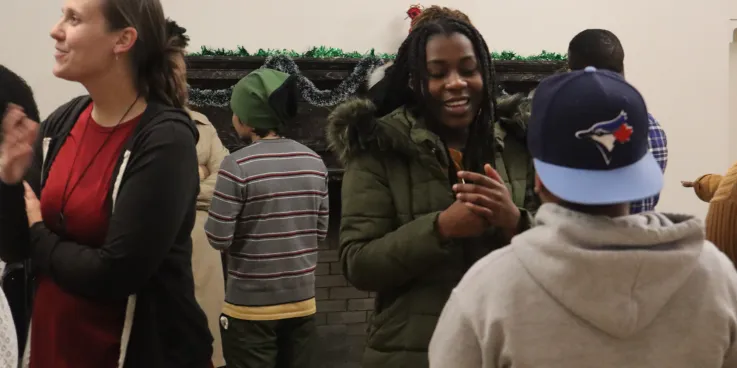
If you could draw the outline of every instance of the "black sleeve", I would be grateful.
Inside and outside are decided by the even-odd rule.
[[[138,292],[155,273],[175,242],[187,215],[194,211],[199,182],[194,134],[185,124],[177,122],[164,122],[141,134],[145,134],[134,147],[115,204],[105,242],[101,248],[95,248],[62,240],[42,223],[36,224],[31,228],[31,244],[32,260],[41,272],[48,275],[62,288],[73,293],[92,298],[123,298]]]
[[[28,222],[25,208],[24,187],[22,183],[8,185],[0,182],[0,258],[8,264],[25,260],[30,256]],[[38,198],[40,198],[43,157],[43,142],[45,137],[56,128],[75,121],[81,110],[89,104],[90,100],[89,96],[78,96],[51,113],[44,122],[40,124],[38,135],[33,147],[34,157],[30,167],[24,179],[34,190]]]
[[[25,208],[24,189],[23,183],[9,185],[0,181],[0,259],[7,263],[20,262],[29,257],[29,232],[28,221]],[[34,152],[34,157],[24,180],[32,186],[38,197],[40,190],[40,182],[43,151],[43,133],[46,121],[41,126],[33,148]]]

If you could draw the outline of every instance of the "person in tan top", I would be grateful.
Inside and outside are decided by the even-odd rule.
[[[214,367],[224,367],[226,363],[223,354],[219,320],[225,297],[225,285],[221,253],[211,247],[205,233],[204,227],[208,217],[208,210],[212,199],[220,165],[229,152],[223,145],[218,136],[216,129],[205,115],[187,108],[186,110],[197,127],[199,134],[199,139],[196,147],[198,158],[200,181],[200,189],[196,205],[196,221],[191,235],[192,239],[192,264],[195,287],[195,296],[198,303],[207,316],[208,326],[213,337],[213,353],[212,362]],[[184,79],[180,85],[186,86],[186,64],[184,58],[184,52],[190,38],[185,35],[186,30],[172,21],[167,20],[167,29],[172,45],[182,52],[174,56],[177,67],[178,78]],[[180,92],[186,96],[188,91],[184,90]]]
[[[222,144],[213,125],[203,114],[187,109],[191,117],[195,122],[200,135],[196,148],[198,157],[200,177],[200,192],[197,199],[195,227],[192,232],[192,262],[196,299],[207,316],[208,324],[214,339],[213,346],[213,364],[216,368],[226,366],[222,351],[219,324],[219,318],[222,310],[225,297],[225,284],[221,254],[209,245],[204,227],[208,217],[208,211],[213,194],[220,164],[229,152]]]
[[[706,219],[706,238],[711,241],[730,258],[734,264],[737,260],[737,162],[729,168],[725,175],[711,174],[704,175],[692,182],[686,181],[682,182],[683,186],[693,188],[697,196],[703,201],[710,203]]]

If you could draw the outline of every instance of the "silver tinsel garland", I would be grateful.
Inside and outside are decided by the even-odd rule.
[[[312,105],[322,107],[335,106],[348,99],[351,95],[355,94],[371,73],[377,67],[383,65],[383,60],[375,56],[368,56],[360,60],[349,76],[341,82],[339,86],[332,90],[319,90],[312,81],[303,76],[293,59],[286,55],[275,55],[267,57],[262,68],[268,68],[278,70],[289,74],[298,76],[298,85],[305,101]],[[233,87],[218,90],[193,88],[189,87],[189,103],[195,107],[211,106],[222,107],[228,107]]]
[[[230,99],[232,92],[232,87],[225,89],[202,89],[189,87],[189,96],[188,103],[193,107],[204,107],[208,106],[217,107],[229,107],[230,103]]]

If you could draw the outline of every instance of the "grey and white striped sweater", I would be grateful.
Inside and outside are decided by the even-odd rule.
[[[227,250],[229,255],[226,300],[229,304],[244,306],[257,306],[280,305],[314,298],[315,271],[318,255],[318,242],[327,236],[329,208],[328,203],[327,170],[320,156],[306,146],[290,139],[280,138],[259,141],[227,156],[221,165],[205,229],[211,245],[218,250]]]

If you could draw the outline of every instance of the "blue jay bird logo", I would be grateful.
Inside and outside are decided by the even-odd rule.
[[[597,122],[588,129],[577,131],[574,136],[579,139],[589,139],[596,145],[607,165],[609,165],[612,159],[612,153],[617,144],[623,144],[629,141],[633,131],[632,126],[628,124],[627,113],[623,110],[613,119],[607,121]]]

